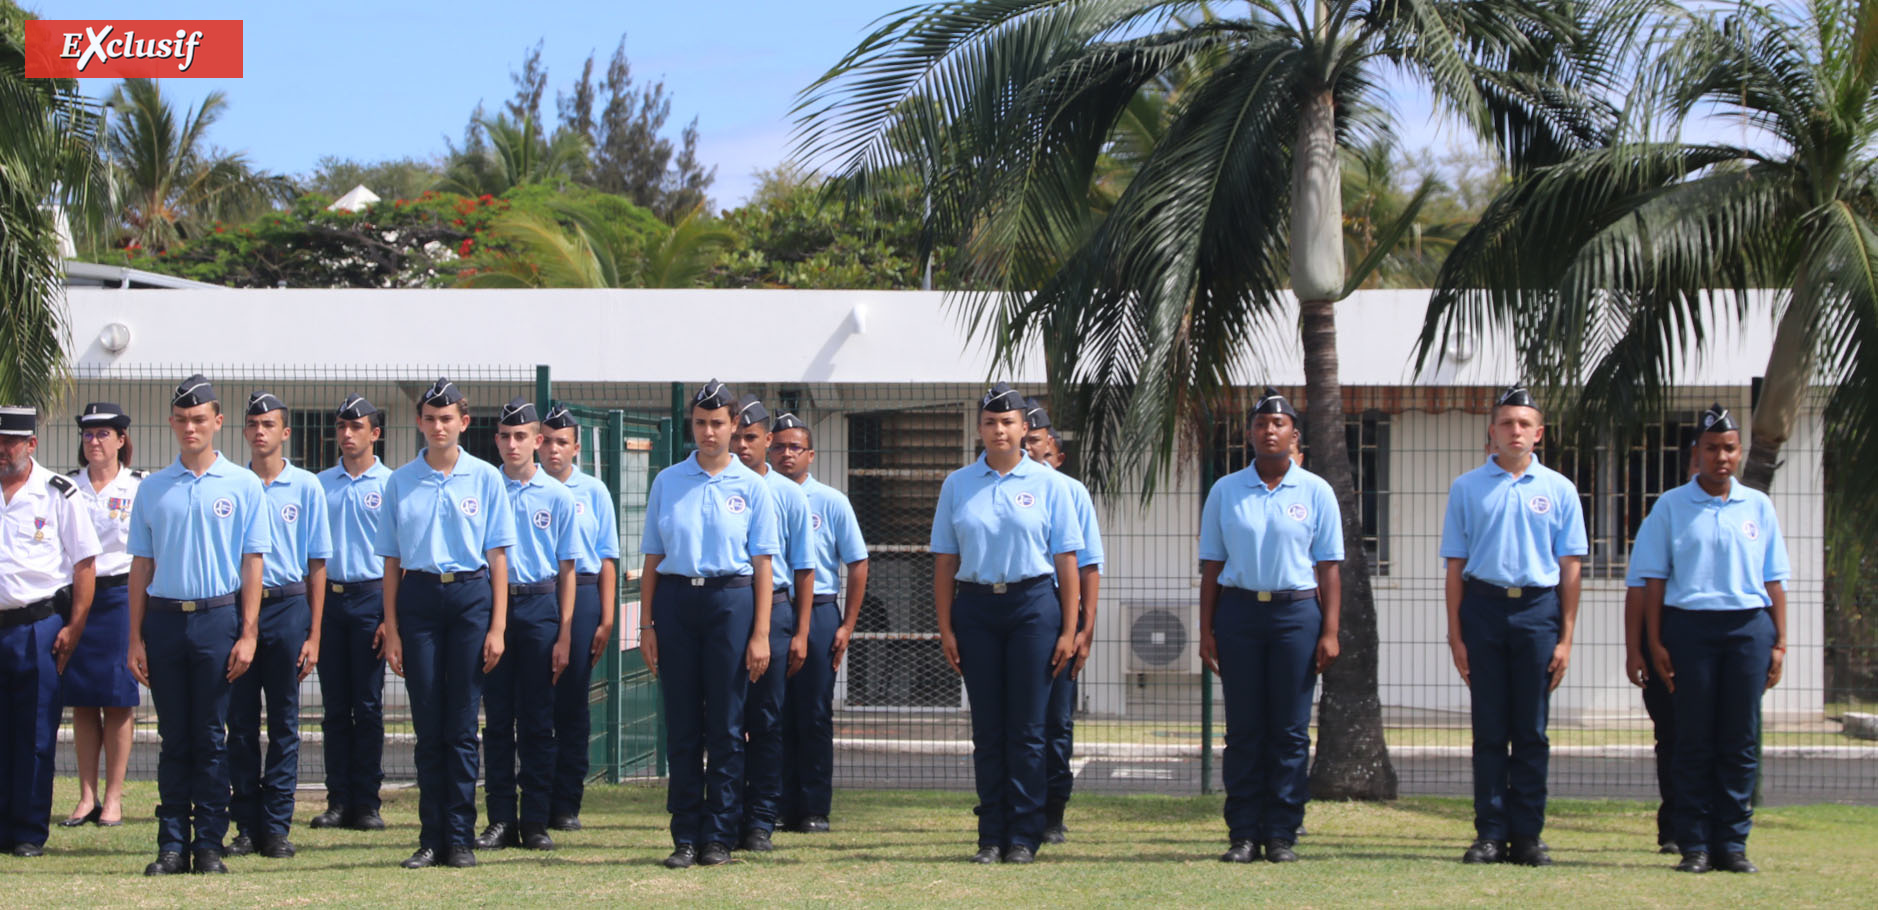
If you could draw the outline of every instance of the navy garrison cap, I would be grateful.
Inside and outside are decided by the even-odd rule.
[[[36,408],[19,406],[0,406],[0,435],[15,436],[36,436],[37,413]]]
[[[498,423],[504,426],[519,426],[538,422],[538,415],[534,404],[519,396],[512,399],[502,407]]]
[[[194,374],[182,382],[173,393],[172,407],[190,408],[217,401],[215,390],[209,380],[201,374]]]
[[[553,402],[542,422],[545,429],[559,429],[576,427],[577,423],[568,408],[560,402]]]
[[[982,411],[997,412],[1022,411],[1026,409],[1028,400],[1004,382],[999,382],[990,388],[981,399],[980,406]]]
[[[131,425],[131,419],[118,404],[110,402],[93,402],[87,404],[75,420],[81,428],[106,427],[122,431]]]
[[[367,418],[380,411],[370,401],[356,394],[346,397],[336,411],[336,418],[343,420],[354,420]]]
[[[772,424],[772,429],[778,432],[789,429],[809,429],[808,425],[793,413],[785,412],[776,416]]]
[[[424,392],[420,398],[420,406],[444,407],[462,401],[465,397],[455,383],[444,377],[439,377],[435,383]]]
[[[742,427],[760,423],[767,423],[770,417],[769,412],[757,397],[751,394],[744,394],[739,398],[737,406],[737,426]]]
[[[1520,406],[1538,409],[1538,405],[1529,392],[1523,385],[1515,385],[1504,390],[1497,398],[1494,406]]]
[[[264,391],[258,391],[251,394],[245,412],[246,416],[258,416],[276,410],[286,410],[286,405],[276,396],[270,392]]]
[[[1720,433],[1739,430],[1740,426],[1732,417],[1729,411],[1719,403],[1714,403],[1702,416],[1700,421],[1703,433]]]
[[[691,405],[709,410],[732,407],[736,404],[735,396],[726,385],[714,378],[703,385],[693,397]]]
[[[1028,429],[1047,429],[1052,426],[1048,412],[1034,399],[1026,399],[1025,410],[1025,418]]]
[[[1263,414],[1275,414],[1287,416],[1295,425],[1301,418],[1298,412],[1286,397],[1277,392],[1274,388],[1267,386],[1263,391],[1260,398],[1256,401],[1251,411],[1252,416]]]

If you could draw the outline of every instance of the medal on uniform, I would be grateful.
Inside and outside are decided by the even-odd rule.
[[[110,511],[109,514],[110,518],[114,520],[120,518],[123,502],[122,497],[111,497],[108,502]]]
[[[35,541],[45,541],[44,527],[46,523],[46,519],[42,518],[35,518]]]

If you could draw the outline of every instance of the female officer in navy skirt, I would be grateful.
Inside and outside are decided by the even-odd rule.
[[[736,394],[714,379],[702,387],[691,400],[690,425],[696,449],[687,459],[660,472],[649,488],[641,550],[644,555],[641,598],[652,610],[641,626],[641,653],[651,671],[660,679],[667,727],[668,800],[674,850],[663,862],[669,868],[726,864],[739,833],[745,753],[743,722],[746,691],[770,666],[771,559],[782,552],[777,508],[766,481],[731,454]]]
[[[980,400],[978,432],[985,451],[976,462],[953,472],[944,480],[935,512],[930,549],[935,554],[934,599],[942,649],[950,665],[963,675],[971,711],[975,780],[979,799],[978,848],[972,862],[1030,863],[1044,835],[1046,786],[1044,723],[1052,677],[1069,669],[1076,652],[1076,617],[1080,599],[1076,552],[1084,546],[1069,488],[1053,470],[1026,457],[1021,441],[1027,429],[1024,396],[999,382]]]
[[[132,446],[126,434],[131,420],[119,405],[107,401],[87,404],[77,419],[81,435],[80,468],[69,474],[94,525],[102,550],[96,561],[96,587],[86,628],[60,680],[60,703],[72,707],[75,749],[80,787],[78,803],[61,827],[78,827],[88,822],[112,828],[122,823],[122,794],[134,732],[134,708],[140,704],[139,690],[127,664],[129,624],[127,579],[131,557],[127,549],[130,512],[144,472],[130,469]],[[103,751],[107,777],[101,797],[98,788],[98,758]]]
[[[1253,409],[1249,436],[1255,455],[1252,465],[1217,480],[1204,503],[1201,526],[1200,652],[1203,662],[1220,676],[1226,706],[1224,777],[1230,849],[1220,857],[1223,862],[1295,862],[1294,843],[1308,797],[1309,722],[1315,678],[1339,655],[1340,565],[1344,552],[1341,516],[1334,493],[1325,481],[1296,464],[1291,456],[1300,415],[1285,398],[1268,387]]]
[[[1640,527],[1631,554],[1631,573],[1643,580],[1644,609],[1653,668],[1670,692],[1675,720],[1670,800],[1673,838],[1682,854],[1676,870],[1698,874],[1714,869],[1746,873],[1759,871],[1745,854],[1752,813],[1750,802],[1758,772],[1761,695],[1780,681],[1785,650],[1786,610],[1784,582],[1790,575],[1789,559],[1771,502],[1764,493],[1746,487],[1733,477],[1742,455],[1741,433],[1726,409],[1717,404],[1704,414],[1696,446],[1697,477],[1661,495]]]

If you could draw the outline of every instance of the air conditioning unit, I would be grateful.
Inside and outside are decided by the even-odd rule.
[[[1197,647],[1199,609],[1196,597],[1193,601],[1130,602],[1123,605],[1124,639],[1127,655],[1127,668],[1129,673],[1200,673],[1201,667]]]

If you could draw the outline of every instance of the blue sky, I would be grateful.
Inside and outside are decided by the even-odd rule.
[[[674,100],[669,130],[673,134],[695,115],[699,118],[701,159],[719,167],[711,196],[719,207],[735,206],[751,191],[753,170],[775,166],[787,156],[794,96],[856,44],[876,18],[908,5],[911,0],[814,0],[810,3],[740,0],[694,4],[588,0],[415,2],[339,0],[315,3],[271,3],[176,0],[131,4],[93,0],[23,0],[44,18],[77,19],[120,17],[244,19],[245,77],[238,80],[166,79],[162,89],[181,103],[193,103],[212,90],[226,91],[231,106],[210,137],[217,146],[247,152],[257,167],[302,175],[324,154],[365,161],[442,153],[445,136],[457,138],[479,99],[494,111],[512,95],[509,74],[539,38],[551,82],[544,110],[551,113],[553,92],[571,85],[588,53],[598,54],[600,67],[623,32],[637,80],[663,78]],[[1431,122],[1424,98],[1404,97],[1398,110],[1408,146],[1445,150],[1455,134]],[[94,95],[109,92],[111,81],[87,82]]]

